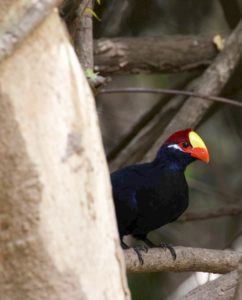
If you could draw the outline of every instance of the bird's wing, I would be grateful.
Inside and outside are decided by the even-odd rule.
[[[138,210],[136,198],[136,192],[134,189],[128,188],[130,189],[121,189],[113,191],[113,196],[115,204],[116,213],[118,224],[119,231],[121,236],[128,234],[129,234],[131,229],[132,225],[136,219]]]

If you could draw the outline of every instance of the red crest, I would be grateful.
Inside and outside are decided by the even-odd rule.
[[[193,130],[190,128],[186,128],[188,129],[178,131],[172,134],[164,143],[165,144],[180,144],[178,143],[189,141],[189,136],[188,138],[189,133]]]

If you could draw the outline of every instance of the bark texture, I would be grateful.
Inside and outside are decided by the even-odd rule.
[[[88,68],[93,68],[93,29],[92,16],[90,13],[86,12],[85,13],[86,9],[93,9],[92,0],[85,0],[81,2],[77,11],[77,16],[75,21],[76,25],[76,27],[74,35],[74,42],[76,51],[80,62],[84,70]]]
[[[143,265],[140,264],[137,256],[133,249],[125,250],[125,257],[127,269],[128,272],[154,272],[167,271],[180,272],[197,271],[204,272],[217,273],[221,274],[231,272],[237,268],[241,257],[241,253],[233,251],[227,250],[201,249],[197,248],[181,247],[174,247],[177,255],[177,260],[173,261],[171,254],[168,250],[166,250],[159,248],[155,248],[149,249],[148,253],[141,253],[144,261]]]
[[[19,0],[13,1],[9,0],[5,0],[0,2],[0,18],[1,22],[0,39],[0,60],[11,53],[17,46],[33,29],[37,25],[53,10],[55,6],[61,2],[61,0],[44,0],[36,2],[35,0]]]
[[[0,64],[0,134],[1,138],[0,151],[0,298],[6,300],[15,300],[24,299],[33,300],[48,299],[52,300],[81,299],[130,299],[124,272],[124,265],[117,232],[106,164],[102,147],[93,98],[62,23],[57,12],[53,12],[29,35],[19,47]],[[12,1],[5,1],[7,7]],[[13,2],[17,5],[22,1]]]
[[[190,292],[180,300],[211,300],[209,299],[216,300],[230,300],[234,299],[235,290],[237,282],[237,274],[236,272],[232,272],[222,276],[215,280],[209,282],[203,285],[198,287]]]
[[[237,270],[238,269],[237,271],[238,275],[238,280],[235,292],[234,299],[234,300],[238,300],[242,299],[242,259],[241,257]]]
[[[188,70],[206,66],[210,64],[218,52],[212,38],[207,37],[187,36],[174,36],[170,37],[165,36],[161,37],[148,37],[100,39],[95,41],[94,46],[94,53],[95,69],[105,75],[113,73],[134,73],[147,72],[145,73],[174,72]]]
[[[91,10],[93,9],[93,5],[92,0],[64,0],[60,8],[60,14],[64,19],[67,25],[70,34],[73,41],[74,47],[80,62],[84,70],[88,68],[93,68],[93,26]]]

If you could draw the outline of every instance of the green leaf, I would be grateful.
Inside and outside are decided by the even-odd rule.
[[[97,15],[91,8],[87,7],[85,10],[85,13],[89,13],[90,14],[94,17],[99,21],[101,21],[101,20]]]
[[[96,0],[99,5],[101,5],[101,0]]]
[[[85,74],[87,78],[93,81],[96,80],[96,79],[98,75],[98,73],[95,73],[92,68],[88,68],[85,70]]]

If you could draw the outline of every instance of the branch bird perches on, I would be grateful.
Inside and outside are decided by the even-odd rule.
[[[172,258],[169,252],[162,249],[156,248],[149,249],[148,253],[142,253],[143,261],[143,265],[140,264],[136,254],[130,249],[124,251],[127,271],[130,272],[140,273],[147,272],[159,272],[163,271],[170,272],[185,272],[194,271],[216,273],[222,274],[230,272],[236,270],[241,257],[242,253],[230,250],[221,250],[205,249],[185,247],[174,247],[177,257],[175,261]]]

